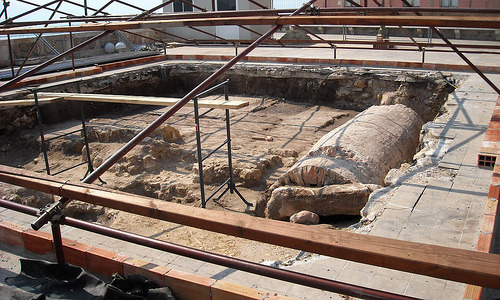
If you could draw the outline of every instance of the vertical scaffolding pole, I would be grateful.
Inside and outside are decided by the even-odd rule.
[[[51,223],[51,227],[53,239],[54,248],[56,256],[57,263],[60,264],[64,264],[65,262],[65,258],[63,250],[62,238],[59,220],[52,220]]]
[[[41,148],[42,152],[43,152],[45,165],[47,174],[50,175],[50,168],[48,159],[47,150],[46,144],[44,136],[43,124],[41,114],[41,112],[38,100],[38,95],[36,89],[34,92],[34,96],[36,113],[37,121],[39,129],[41,141]]]
[[[9,33],[7,36],[8,44],[9,57],[11,70],[12,77],[16,76],[15,75],[14,66],[14,61],[12,53],[12,46],[11,41]],[[3,3],[4,7],[5,21],[4,23],[6,23],[8,19],[7,7],[8,7],[10,3],[8,1],[4,0]]]
[[[203,167],[202,161],[203,161],[201,145],[201,137],[199,117],[199,113],[198,100],[196,96],[193,100],[194,104],[194,110],[196,131],[197,153],[198,168],[199,172],[200,190],[201,205],[204,209],[206,207],[205,190],[204,184]]]

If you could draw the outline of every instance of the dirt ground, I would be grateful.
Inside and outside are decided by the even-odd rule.
[[[354,117],[358,112],[335,109],[331,107],[288,102],[281,99],[257,97],[234,97],[229,99],[249,101],[249,106],[230,111],[233,166],[237,187],[246,200],[254,204],[265,195],[266,189],[315,143],[323,135]],[[107,187],[157,198],[196,206],[200,205],[200,189],[196,159],[196,141],[193,108],[183,108],[167,122],[181,134],[179,139],[166,141],[159,132],[143,142],[101,177]],[[90,209],[85,205],[74,205],[68,208],[68,214],[98,221],[109,226],[176,243],[258,262],[265,260],[287,260],[296,257],[299,251],[255,242],[108,209]],[[95,167],[122,146],[139,131],[155,119],[168,108],[130,106],[113,113],[87,119],[92,161]],[[45,169],[44,159],[40,149],[40,139],[37,127],[7,136],[1,136],[0,163],[43,173]],[[79,134],[73,134],[50,142],[48,154],[52,174],[81,162],[87,157],[82,151],[83,143]],[[226,140],[225,110],[216,109],[201,117],[201,137],[204,156]],[[225,146],[203,163],[207,197],[227,178],[227,151]],[[247,207],[237,195],[226,193],[220,200],[207,202],[208,209],[223,210],[252,214],[255,207]],[[46,127],[46,138],[81,128],[80,122],[75,120]],[[329,218],[318,226],[341,229],[358,220]],[[56,176],[72,180],[81,180],[85,175],[87,166],[80,166]],[[23,198],[23,193],[17,192],[17,198]],[[207,99],[217,99],[223,96],[212,96]],[[200,109],[201,115],[209,109]]]

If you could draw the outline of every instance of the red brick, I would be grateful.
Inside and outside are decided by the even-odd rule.
[[[500,197],[500,185],[490,185],[489,191],[488,194],[488,198],[494,198],[498,200]]]
[[[489,253],[492,243],[492,235],[481,232],[480,232],[476,248],[476,251]]]
[[[23,248],[24,248],[23,234],[23,227],[17,225],[4,220],[0,220],[0,242],[3,243],[8,244],[12,246],[17,246]]]
[[[211,287],[212,295],[212,300],[223,300],[227,299],[236,300],[259,300],[263,299],[270,300],[283,300],[287,299],[291,300],[291,298],[270,293],[260,291],[250,288],[227,282],[222,281],[218,281]]]
[[[86,251],[87,265],[89,271],[106,276],[110,276],[117,273],[123,276],[123,262],[129,257],[122,256],[110,251],[94,247]]]
[[[50,252],[53,252],[53,248],[52,235],[48,233],[40,231],[35,231],[30,229],[23,232],[23,238],[25,249],[38,254],[46,254]]]
[[[86,252],[93,247],[78,242],[63,238],[63,250],[65,259],[67,263],[74,265],[79,266],[87,270],[87,265]]]
[[[156,283],[161,286],[165,286],[165,274],[171,270],[166,267],[155,265],[157,264],[150,263],[137,259],[133,258],[129,258],[123,262],[124,275],[129,276],[135,274],[140,275]]]
[[[170,270],[165,276],[165,284],[170,288],[174,295],[176,299],[182,300],[201,299],[211,299],[211,287],[216,281],[213,279],[193,274],[189,274],[184,272],[174,270]]]
[[[481,228],[481,232],[485,233],[486,234],[492,234],[494,229],[495,219],[496,216],[494,215],[483,215],[483,218]]]

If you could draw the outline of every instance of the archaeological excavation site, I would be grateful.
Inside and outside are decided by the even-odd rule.
[[[500,4],[472,0],[464,7],[460,1],[430,1],[335,1],[207,0],[134,2],[130,1],[17,1],[3,1],[0,32],[0,292],[8,299],[180,299],[498,299],[500,295],[500,243],[497,212],[500,195],[500,170],[495,164],[500,148],[500,88]]]

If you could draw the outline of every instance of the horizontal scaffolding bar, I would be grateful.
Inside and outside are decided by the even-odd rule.
[[[204,96],[209,94],[213,91],[222,86],[226,84],[231,80],[228,79],[224,81],[202,92],[197,95],[196,98],[204,97]]]
[[[240,259],[214,253],[155,239],[124,231],[68,217],[64,217],[60,222],[62,224],[110,237],[147,247],[171,253],[239,270],[272,278],[324,290],[367,299],[416,299],[411,297],[373,289],[314,276],[268,266]],[[19,212],[36,216],[39,210],[24,205],[0,199],[0,207],[4,207]]]
[[[496,29],[500,28],[500,17],[496,16],[304,16],[272,16],[250,17],[205,18],[195,19],[162,20],[154,21],[130,21],[107,23],[86,24],[73,26],[37,28],[30,27],[0,28],[0,34],[19,34],[42,33],[73,32],[96,31],[109,31],[129,29],[147,29],[152,28],[206,26],[239,25],[276,25],[280,26],[287,25],[371,25],[402,26],[416,26],[453,27],[482,28],[489,28]]]
[[[55,177],[15,168],[0,165],[0,181],[56,195],[162,220],[262,242],[377,266],[498,289],[500,288],[500,255],[406,241],[314,227],[268,219],[257,218],[243,214],[208,210],[111,190],[84,183],[68,181]]]
[[[60,138],[79,132],[80,132],[84,129],[78,129],[76,130],[62,134],[57,134],[56,136],[49,138],[45,139],[46,142]]]

